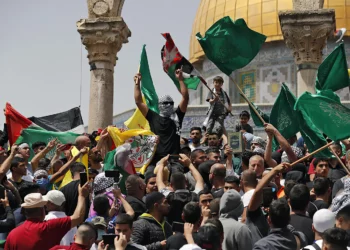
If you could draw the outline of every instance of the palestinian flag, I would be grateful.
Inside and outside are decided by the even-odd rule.
[[[166,43],[163,47],[161,51],[161,57],[163,64],[163,69],[173,81],[177,88],[180,89],[179,83],[175,75],[175,71],[182,68],[184,78],[184,82],[188,89],[196,90],[200,81],[199,77],[199,73],[187,59],[181,55],[172,38],[170,33],[163,33],[162,36],[166,39]]]
[[[32,128],[58,132],[70,131],[71,132],[80,134],[84,133],[83,121],[81,115],[80,108],[76,107],[67,111],[42,117],[33,117],[27,118],[20,113],[10,105],[12,104],[6,103],[5,113],[9,140],[11,145],[16,142],[17,138],[21,135],[21,130],[28,128]]]
[[[48,131],[40,128],[38,129],[34,128],[25,128],[20,132],[20,136],[18,138],[15,143],[17,144],[26,143],[28,144],[30,148],[32,148],[32,144],[39,141],[47,143],[56,138],[58,139],[59,143],[64,144],[74,144],[76,138],[80,135],[72,132],[58,132]],[[55,152],[55,148],[54,148],[45,156],[48,158],[52,158]],[[34,156],[34,152],[31,152],[31,156]]]
[[[40,127],[21,114],[10,105],[12,104],[6,103],[5,112],[7,128],[8,132],[8,136],[10,144],[11,145],[15,143],[17,139],[21,134],[21,130],[28,128],[37,128],[41,129]]]
[[[62,112],[46,116],[40,117],[29,117],[28,119],[39,126],[49,131],[68,131],[81,134],[85,132],[84,129],[83,120],[81,114],[80,108],[79,107],[75,107],[75,108]]]

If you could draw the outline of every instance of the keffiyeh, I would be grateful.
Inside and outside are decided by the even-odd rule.
[[[168,95],[166,95],[159,98],[159,115],[165,117],[170,117],[173,115],[174,111],[174,102],[172,98]]]
[[[292,149],[294,153],[297,157],[299,159],[303,157],[303,154],[301,149],[297,147],[293,146],[291,146]],[[281,162],[284,163],[290,163],[290,161],[285,151],[282,154],[281,158]]]
[[[46,175],[44,176],[48,176],[48,172],[46,170],[40,169],[36,171],[35,171],[34,175],[34,179],[35,179],[39,176]]]
[[[350,204],[350,178],[346,177],[342,179],[342,180],[344,184],[344,191],[338,196],[337,196],[333,199],[331,209],[332,207],[332,212],[336,213],[344,207]]]
[[[104,172],[102,172],[95,177],[94,181],[94,185],[93,190],[94,188],[94,193],[101,192],[99,191],[106,190],[107,193],[113,189],[114,178],[110,177],[106,177]]]
[[[254,143],[259,144],[262,149],[265,149],[266,145],[265,139],[264,141],[261,137],[255,136],[254,136],[251,142],[252,143]]]

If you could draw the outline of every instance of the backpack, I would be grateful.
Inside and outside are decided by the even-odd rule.
[[[194,201],[198,201],[198,195],[193,192],[188,191],[190,190],[180,189],[182,190],[177,190],[174,192],[169,193],[167,197],[168,202],[170,206],[170,209],[169,214],[167,218],[168,223],[172,224],[174,221],[183,223],[182,216],[183,209],[185,205],[189,202]]]

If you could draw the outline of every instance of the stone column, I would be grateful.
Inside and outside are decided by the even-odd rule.
[[[82,44],[87,48],[91,74],[90,89],[89,114],[88,133],[100,128],[104,128],[109,125],[112,125],[113,117],[113,105],[114,83],[113,76],[115,64],[116,66],[117,54],[121,48],[123,43],[127,43],[131,33],[122,17],[120,16],[124,1],[122,0],[107,0],[103,1],[97,0],[88,0],[89,19],[82,19],[77,22],[77,29],[81,36]]]
[[[300,96],[303,92],[307,91],[311,93],[315,93],[315,83],[318,67],[322,61],[322,51],[326,44],[327,38],[332,35],[335,29],[335,11],[331,9],[316,9],[323,6],[323,0],[294,0],[293,4],[296,10],[286,11],[280,11],[279,14],[280,23],[286,46],[292,50],[295,61],[298,67],[297,78],[297,95]]]

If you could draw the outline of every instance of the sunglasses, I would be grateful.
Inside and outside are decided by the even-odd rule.
[[[174,105],[174,102],[162,102],[159,104],[164,105]]]

